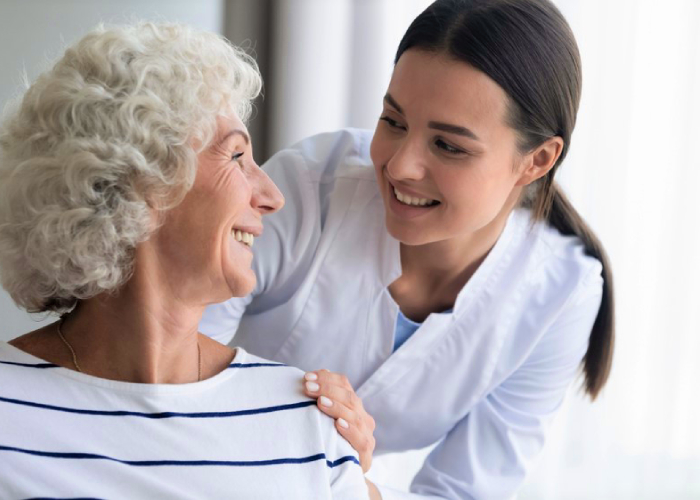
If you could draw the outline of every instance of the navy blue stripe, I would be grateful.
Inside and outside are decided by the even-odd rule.
[[[289,366],[284,364],[278,363],[231,363],[228,368],[243,368],[266,367],[287,367]]]
[[[102,499],[94,497],[78,497],[64,498],[44,497],[32,497],[24,500],[102,500]]]
[[[63,407],[27,401],[10,398],[0,397],[0,402],[2,402],[37,408],[78,414],[117,417],[130,416],[151,419],[184,418],[222,418],[244,416],[276,412],[302,408],[315,405],[316,401],[312,400],[289,404],[275,406],[232,411],[222,412],[197,412],[191,413],[169,412],[150,413],[127,411],[111,411],[91,410]]]
[[[346,456],[334,461],[327,460],[325,453],[321,453],[303,458],[284,458],[268,460],[250,461],[199,460],[195,461],[161,460],[138,461],[132,460],[122,460],[102,455],[87,453],[62,453],[31,450],[0,445],[0,450],[10,451],[48,458],[83,460],[107,460],[127,465],[141,467],[164,466],[218,466],[241,467],[251,467],[290,464],[303,464],[325,459],[327,467],[333,468],[346,462],[350,461],[359,465],[359,461],[354,456]]]
[[[356,457],[352,456],[345,456],[333,461],[326,460],[327,465],[329,468],[333,468],[343,464],[344,463],[349,461],[356,464],[356,465],[360,465],[359,461]]]
[[[245,368],[268,367],[288,367],[288,365],[279,363],[233,363],[228,366],[228,368]],[[45,368],[57,368],[60,366],[55,364],[49,363],[41,363],[35,364],[4,361],[0,361],[0,364],[10,365],[23,367],[44,369]]]
[[[0,364],[4,364],[9,365],[25,367],[42,369],[49,368],[56,368],[60,366],[50,363],[43,363],[35,364],[21,363],[5,361],[0,361]]]

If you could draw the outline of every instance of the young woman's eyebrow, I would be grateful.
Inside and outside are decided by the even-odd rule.
[[[463,136],[481,142],[478,136],[472,131],[466,127],[444,123],[442,122],[431,121],[427,124],[429,128]],[[404,113],[403,109],[388,92],[384,97],[384,101],[402,115]]]
[[[469,129],[465,127],[449,124],[444,123],[440,122],[431,121],[427,124],[429,128],[446,132],[467,137],[480,142],[481,141],[477,135]]]
[[[404,114],[403,109],[389,93],[388,93],[384,96],[384,100],[387,104],[396,109],[400,114]]]

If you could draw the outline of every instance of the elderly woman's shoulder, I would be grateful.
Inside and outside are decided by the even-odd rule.
[[[230,367],[232,368],[239,369],[245,373],[251,384],[256,385],[261,384],[265,386],[266,390],[276,394],[288,396],[291,393],[298,393],[298,395],[303,396],[302,386],[303,378],[305,372],[296,367],[284,364],[280,362],[259,357],[251,353],[240,347],[235,347],[236,353]]]
[[[15,338],[9,341],[8,344],[24,352],[42,360],[61,365],[65,363],[65,360],[59,358],[56,353],[60,351],[60,340],[56,332],[55,324],[51,324]]]
[[[252,380],[264,380],[282,384],[293,382],[298,386],[304,374],[302,370],[282,363],[259,357],[240,347],[233,348],[222,344],[205,335],[199,334],[199,341],[204,362],[203,365],[209,368],[203,371],[204,378],[208,378],[228,369],[245,372],[245,378],[251,377]]]

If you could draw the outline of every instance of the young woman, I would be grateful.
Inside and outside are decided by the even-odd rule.
[[[235,334],[235,342],[258,355],[316,371],[307,373],[307,394],[317,397],[319,409],[350,424],[336,427],[359,452],[366,471],[374,448],[377,453],[415,449],[437,443],[406,494],[378,486],[382,498],[510,498],[543,447],[548,425],[582,364],[586,391],[594,399],[607,381],[613,350],[613,295],[610,269],[603,248],[553,180],[569,148],[581,91],[581,68],[576,42],[564,18],[549,0],[438,0],[414,21],[401,42],[375,135],[353,129],[312,137],[274,156],[264,168],[286,196],[286,207],[272,216],[256,247],[254,266],[258,280],[252,295],[209,308],[199,329],[225,342]]]

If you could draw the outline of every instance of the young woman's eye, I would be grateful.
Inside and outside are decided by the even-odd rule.
[[[460,149],[454,147],[448,144],[440,139],[438,139],[435,143],[436,146],[447,153],[456,155],[459,154],[466,154],[467,152]]]
[[[396,121],[387,116],[383,116],[379,119],[383,121],[384,121],[392,128],[403,130],[405,130],[405,127],[401,125]]]

